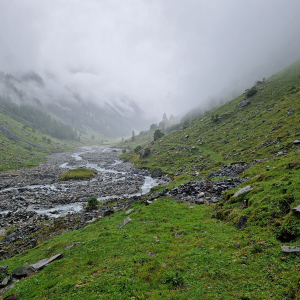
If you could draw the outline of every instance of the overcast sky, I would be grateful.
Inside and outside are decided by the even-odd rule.
[[[113,95],[123,94],[137,102],[148,115],[161,117],[163,112],[169,114],[180,114],[200,105],[206,107],[212,97],[224,97],[234,90],[244,89],[253,85],[255,80],[270,76],[300,57],[300,0],[294,0],[52,0],[0,0],[0,69],[7,73],[35,71],[44,77],[51,74],[65,85],[81,94],[86,99],[103,102]]]

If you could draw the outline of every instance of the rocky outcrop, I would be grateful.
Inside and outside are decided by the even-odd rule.
[[[183,200],[190,203],[201,204],[206,204],[219,202],[222,198],[222,193],[226,190],[234,188],[249,178],[232,178],[217,182],[211,181],[195,181],[186,183],[178,186],[169,191],[170,190],[165,190],[158,195],[163,196],[171,196],[179,200]]]
[[[250,104],[251,102],[245,99],[246,100],[244,100],[239,103],[238,104],[237,106],[241,108],[242,107],[244,107]]]

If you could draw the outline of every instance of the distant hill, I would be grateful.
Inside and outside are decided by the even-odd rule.
[[[38,74],[31,72],[19,75],[5,74],[2,72],[0,75],[0,100],[20,106],[21,105],[28,105],[52,115],[57,119],[76,130],[81,134],[85,134],[91,130],[96,132],[104,137],[113,138],[131,135],[132,130],[139,130],[143,129],[145,123],[142,112],[136,103],[124,95],[115,95],[109,99],[84,99],[55,78],[51,77],[43,78]]]

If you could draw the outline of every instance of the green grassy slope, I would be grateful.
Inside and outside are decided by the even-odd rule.
[[[38,129],[34,129],[23,123],[19,120],[14,119],[0,110],[0,172],[3,171],[19,169],[38,165],[48,155],[54,152],[61,152],[75,150],[78,146],[87,145],[93,145],[113,142],[113,140],[106,138],[91,130],[92,129],[87,130],[87,134],[80,136],[80,141],[66,140],[61,140],[40,132]]]
[[[224,223],[211,217],[214,213],[212,206],[196,206],[192,209],[188,204],[176,202],[170,199],[154,201],[149,207],[137,202],[134,206],[135,211],[130,215],[132,221],[119,230],[118,225],[127,217],[122,210],[109,217],[104,218],[80,230],[71,232],[54,238],[23,254],[6,261],[1,261],[1,265],[9,265],[9,270],[26,263],[32,263],[55,254],[74,242],[80,242],[81,244],[65,252],[64,258],[53,263],[40,272],[20,281],[8,294],[21,294],[20,299],[164,299],[298,299],[298,288],[299,276],[297,272],[300,258],[297,254],[285,256],[280,249],[281,244],[265,231],[251,227],[239,232],[233,225],[224,226]]]
[[[36,165],[45,158],[45,156],[53,152],[60,152],[75,149],[80,143],[72,141],[73,142],[59,140],[41,133],[37,130],[32,129],[0,112],[0,171],[12,170]],[[1,128],[4,128],[6,135],[2,132]]]
[[[299,167],[299,147],[292,142],[300,137],[300,60],[273,76],[257,87],[258,93],[246,99],[252,103],[244,107],[237,106],[246,96],[242,95],[213,111],[208,112],[194,120],[180,129],[156,141],[144,146],[150,148],[152,153],[149,157],[143,158],[133,152],[124,153],[123,157],[136,163],[139,168],[146,167],[153,169],[160,168],[174,180],[172,186],[186,181],[201,179],[225,165],[235,162],[247,162],[255,165],[246,171],[241,175],[253,178],[249,181],[243,183],[242,187],[251,184],[255,189],[249,193],[236,198],[232,197],[234,191],[227,192],[223,202],[218,205],[217,218],[233,221],[236,225],[241,215],[247,215],[250,223],[262,226],[271,226],[273,234],[283,241],[289,241],[300,237],[300,222],[292,209],[300,204],[300,195],[297,188],[300,184]],[[245,199],[249,204],[246,209],[243,205]]]
[[[208,112],[194,120],[180,129],[148,145],[153,154],[148,159],[139,159],[132,154],[127,154],[127,159],[136,161],[139,167],[146,167],[155,168],[159,165],[167,173],[174,177],[182,177],[186,178],[198,172],[203,176],[220,165],[236,161],[242,161],[251,162],[256,159],[268,158],[282,151],[294,151],[293,141],[300,136],[299,122],[300,118],[300,60],[288,68],[266,80],[264,84],[257,86],[258,92],[253,96],[247,99],[252,103],[240,109],[237,105],[246,97],[242,95],[213,111]],[[211,119],[214,115],[220,116],[216,123]]]

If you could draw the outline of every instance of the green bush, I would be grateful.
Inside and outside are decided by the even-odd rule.
[[[137,153],[141,151],[142,149],[142,148],[139,144],[136,148],[135,146],[134,152]]]
[[[88,210],[92,210],[96,208],[97,207],[99,203],[96,196],[92,196],[87,200],[88,204],[86,208]]]
[[[174,274],[175,273],[170,273],[166,275],[166,277],[164,281],[165,284],[169,284],[170,285],[174,288],[179,286],[183,286],[184,282],[184,280],[182,276],[177,272]]]
[[[154,141],[155,141],[160,138],[164,136],[165,134],[159,129],[157,129],[154,133]]]
[[[245,94],[247,98],[248,98],[256,94],[257,93],[257,89],[254,85],[251,89],[246,90]]]

